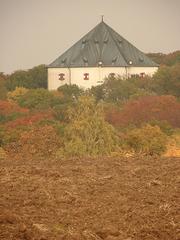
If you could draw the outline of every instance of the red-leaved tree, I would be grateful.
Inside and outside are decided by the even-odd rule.
[[[124,106],[122,110],[116,109],[118,108],[109,109],[106,113],[106,120],[112,124],[117,127],[125,127],[129,125],[129,124],[133,124],[139,126],[143,123],[148,122],[154,120],[162,121],[166,121],[170,123],[173,127],[180,127],[180,104],[174,96],[169,95],[165,95],[163,96],[145,96],[140,98],[136,100],[131,100],[127,102]]]

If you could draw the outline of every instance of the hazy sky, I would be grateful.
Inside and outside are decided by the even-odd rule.
[[[104,21],[143,52],[160,52],[167,53],[180,49],[180,0],[0,0],[0,29],[1,33],[0,40],[0,72],[8,73],[20,69],[27,69],[40,64],[49,64],[54,60],[96,25],[100,22],[100,15],[105,14]]]

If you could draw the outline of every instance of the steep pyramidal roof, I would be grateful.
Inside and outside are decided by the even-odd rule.
[[[125,67],[129,66],[146,67],[154,67],[159,66],[150,59],[142,52],[135,47],[125,39],[116,32],[109,26],[103,21],[100,23],[76,43],[63,54],[48,66],[54,68],[59,67],[94,67],[101,63],[105,67]]]

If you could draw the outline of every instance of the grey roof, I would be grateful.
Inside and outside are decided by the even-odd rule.
[[[120,35],[104,22],[103,21],[100,23],[83,37],[70,48],[63,54],[54,61],[48,66],[49,68],[72,67],[93,67],[98,66],[99,62],[102,62],[102,66],[106,67],[111,66],[118,67],[122,66],[123,67],[127,66],[150,67],[159,66],[149,58],[142,52],[135,47]]]

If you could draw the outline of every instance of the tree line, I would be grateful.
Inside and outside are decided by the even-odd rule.
[[[45,64],[33,68],[27,71],[17,71],[9,75],[0,73],[0,155],[4,150],[6,154],[21,155],[44,157],[51,156],[60,158],[64,157],[81,156],[105,156],[115,154],[122,154],[128,152],[133,152],[151,155],[158,154],[162,154],[166,151],[169,141],[178,135],[180,126],[180,65],[179,56],[177,52],[169,57],[165,56],[166,60],[170,58],[165,66],[164,61],[158,71],[152,78],[148,77],[140,78],[141,77],[130,78],[125,81],[119,77],[115,78],[106,78],[103,84],[84,91],[84,90],[75,85],[65,85],[54,91],[47,91],[47,72]]]

